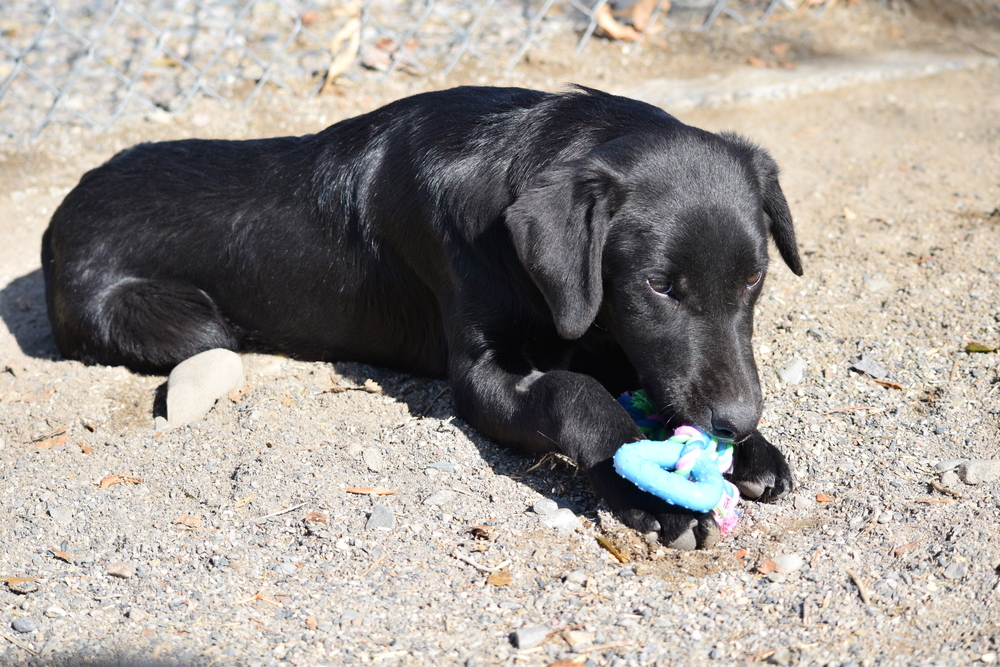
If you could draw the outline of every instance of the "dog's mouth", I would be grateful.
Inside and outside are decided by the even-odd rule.
[[[672,400],[667,393],[654,387],[647,387],[644,383],[643,390],[657,408],[657,415],[664,425],[664,431],[668,436],[681,426],[694,426],[720,440],[725,440],[737,443],[744,441],[752,435],[752,429],[744,434],[721,432],[713,423],[712,409],[707,406],[696,410],[690,410],[678,406],[678,401]],[[701,412],[700,416],[694,415]]]

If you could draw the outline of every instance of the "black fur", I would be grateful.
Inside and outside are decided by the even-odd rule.
[[[137,145],[86,174],[57,210],[44,237],[42,253],[50,318],[59,348],[66,357],[160,374],[196,352],[215,347],[267,350],[315,360],[352,359],[431,376],[449,376],[457,412],[482,433],[526,452],[560,451],[581,463],[598,492],[629,525],[641,531],[657,530],[667,544],[692,528],[702,545],[712,541],[711,519],[668,506],[616,476],[609,459],[621,444],[640,439],[640,432],[613,398],[618,392],[642,386],[682,422],[740,440],[733,478],[749,495],[772,500],[790,490],[791,476],[782,454],[756,432],[762,399],[750,342],[753,310],[768,263],[769,235],[794,273],[802,274],[792,221],[769,154],[736,135],[701,132],[644,103],[583,89],[552,95],[528,90],[467,87],[409,97],[314,135],[239,142],[192,140]]]

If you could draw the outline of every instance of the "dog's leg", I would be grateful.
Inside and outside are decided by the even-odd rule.
[[[180,362],[198,353],[213,348],[238,349],[238,338],[220,314],[214,302],[205,292],[190,285],[126,278],[91,295],[75,295],[72,300],[55,295],[52,300],[54,329],[62,355],[89,363],[108,365],[125,365],[139,372],[164,373]]]
[[[750,437],[735,446],[733,471],[728,477],[740,490],[742,496],[746,498],[766,502],[774,501],[784,497],[791,491],[793,484],[791,470],[783,454],[756,430]]]
[[[589,376],[562,370],[542,372],[525,368],[526,361],[498,361],[492,353],[486,353],[468,364],[456,363],[460,355],[453,355],[451,376],[455,406],[460,415],[487,436],[530,453],[557,451],[574,459],[588,475],[597,494],[604,499],[624,524],[679,549],[711,546],[718,537],[718,529],[710,514],[694,513],[675,506],[641,490],[614,471],[612,457],[621,445],[643,439],[642,434],[631,418],[597,380]],[[519,366],[524,373],[515,372]]]

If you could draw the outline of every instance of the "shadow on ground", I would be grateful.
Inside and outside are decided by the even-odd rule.
[[[48,321],[44,290],[44,279],[41,269],[37,269],[27,274],[15,279],[0,291],[0,316],[17,342],[22,352],[29,357],[51,360],[60,358]]]

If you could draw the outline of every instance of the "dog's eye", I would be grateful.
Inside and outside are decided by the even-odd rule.
[[[759,283],[763,276],[763,271],[758,271],[746,277],[746,286],[748,289],[754,287]]]
[[[671,293],[673,289],[673,285],[666,279],[657,277],[647,278],[647,283],[652,290],[660,294],[667,295]]]

